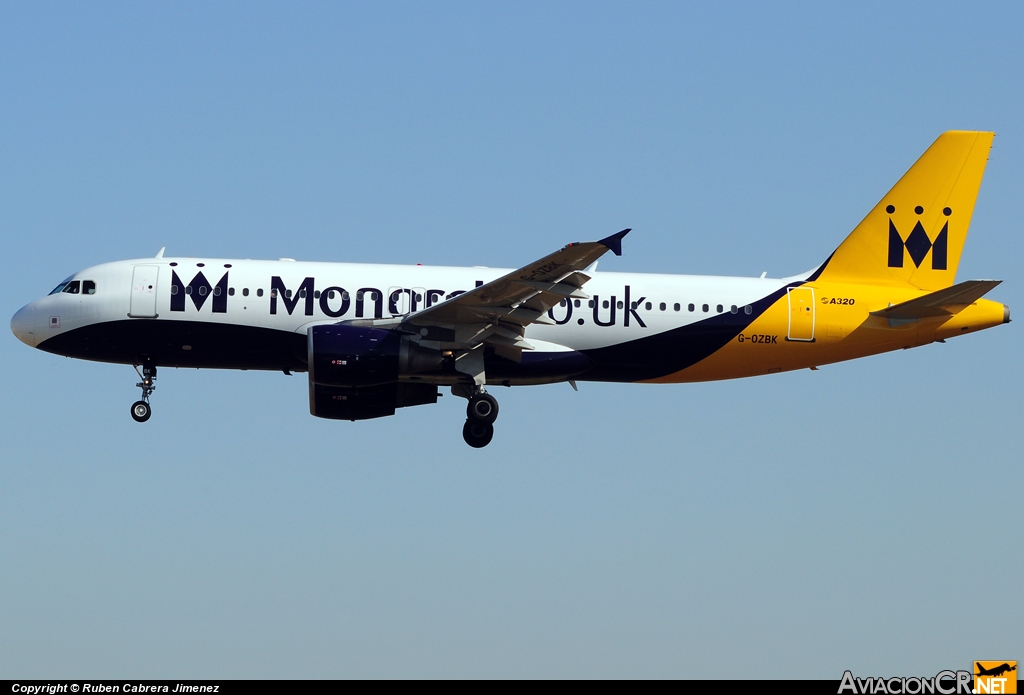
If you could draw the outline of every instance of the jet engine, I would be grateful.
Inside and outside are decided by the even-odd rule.
[[[307,332],[308,368],[310,395],[310,412],[315,416],[333,419],[360,420],[392,415],[397,408],[436,402],[438,394],[436,384],[399,383],[400,376],[442,369],[443,357],[439,351],[426,349],[398,333],[370,327],[334,324],[310,327]]]

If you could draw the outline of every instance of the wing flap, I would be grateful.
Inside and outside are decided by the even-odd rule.
[[[519,281],[518,285],[528,288],[532,288],[538,292],[549,294],[558,295],[559,301],[564,298],[568,298],[589,299],[589,296],[581,291],[580,286],[561,281],[554,283],[549,283],[529,281]]]

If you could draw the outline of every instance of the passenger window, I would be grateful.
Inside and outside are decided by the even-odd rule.
[[[350,295],[347,291],[343,291],[341,294],[342,298],[344,301],[348,301],[350,299]],[[332,289],[331,294],[331,295],[332,300],[334,296],[334,292]]]
[[[594,306],[594,300],[589,300],[588,302],[588,306],[589,308],[593,308]]]
[[[321,293],[319,290],[315,290],[317,291],[314,291],[314,297],[315,299],[319,299],[321,297]]]
[[[645,305],[645,309],[647,310],[651,310],[652,308],[652,303],[650,302],[646,302]]]
[[[661,304],[660,302],[659,308],[661,311],[665,311],[666,309],[666,303],[662,302]]]
[[[75,294],[79,294],[80,290],[80,281],[76,280],[67,283],[67,284],[62,291],[64,293]]]
[[[304,288],[300,290],[299,294],[300,298],[306,298],[307,292]],[[291,293],[289,290],[289,298]]]
[[[235,288],[231,287],[228,291],[229,296],[234,296],[235,294]]]
[[[609,300],[604,300],[602,304],[603,306],[603,308],[609,308]]]
[[[709,311],[709,305],[707,304],[703,304],[702,307],[703,312],[706,313]]]
[[[678,312],[681,310],[681,306],[679,303],[675,303],[674,306],[674,311]]]
[[[738,312],[738,308],[736,305],[732,305],[730,309],[731,313],[733,314],[737,314]]]
[[[752,312],[752,307],[749,305],[745,305],[744,310],[745,314],[750,315]]]
[[[218,286],[213,289],[213,295],[215,296],[219,296],[223,293],[221,287]]]
[[[171,296],[172,295],[177,295],[178,293],[178,286],[176,285],[172,285],[170,289]]]
[[[92,295],[96,293],[96,285],[94,281],[90,281],[82,281],[82,294]]]
[[[695,306],[693,303],[689,303],[691,304],[688,304],[688,311],[690,312],[694,312],[695,310]]]
[[[208,289],[205,285],[198,287],[200,296],[204,296],[208,293]]]
[[[581,301],[577,299],[578,300],[574,300],[574,305],[577,309],[578,308],[581,306]]]
[[[722,313],[723,311],[723,305],[719,304],[716,308],[718,313]]]
[[[247,288],[243,288],[242,293],[243,296],[245,297],[249,296],[249,289]]]
[[[262,297],[264,293],[264,291],[262,288],[258,288],[260,289],[257,289],[257,295],[258,297]]]

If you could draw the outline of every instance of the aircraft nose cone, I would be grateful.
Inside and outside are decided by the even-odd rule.
[[[36,346],[38,342],[37,329],[34,325],[33,312],[30,305],[22,308],[12,317],[10,325],[13,334],[24,343],[32,347]]]

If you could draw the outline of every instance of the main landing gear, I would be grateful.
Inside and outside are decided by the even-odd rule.
[[[467,444],[474,448],[481,448],[487,446],[493,437],[494,429],[493,424],[498,416],[498,404],[496,399],[481,389],[469,397],[467,409],[467,419],[463,429],[463,437]]]
[[[155,383],[157,372],[156,366],[148,360],[142,364],[142,371],[136,364],[135,368],[141,380],[136,386],[142,389],[142,399],[134,403],[131,407],[131,416],[137,422],[145,422],[151,417],[152,411],[149,401],[150,397],[155,389]]]

